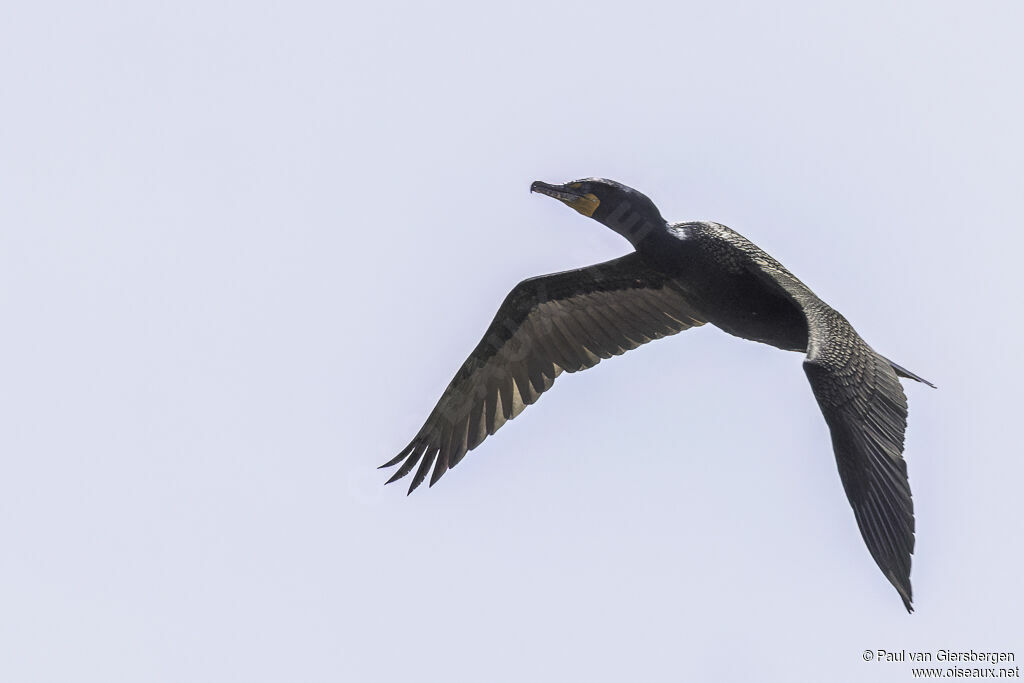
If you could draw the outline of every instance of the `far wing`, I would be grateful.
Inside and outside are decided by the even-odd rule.
[[[601,359],[621,354],[640,345],[705,322],[673,280],[647,267],[636,253],[586,268],[524,280],[509,293],[483,338],[464,363],[413,440],[383,468],[403,463],[388,483],[404,477],[419,463],[408,492],[420,485],[433,465],[431,485],[480,443],[547,391],[562,371],[575,372],[595,366]]]
[[[840,477],[863,538],[874,560],[899,593],[907,610],[912,611],[912,590],[909,576],[914,545],[914,515],[906,464],[902,456],[908,411],[906,398],[892,363],[869,347],[844,317],[823,302],[801,282],[773,259],[766,255],[752,258],[749,269],[790,296],[802,309],[808,325],[808,346],[804,369],[830,431]]]
[[[899,593],[908,611],[912,611],[912,591],[909,577],[914,543],[914,515],[906,464],[902,456],[908,411],[906,398],[899,380],[890,363],[867,345],[840,314],[829,308],[812,310],[808,314],[811,339],[804,368],[831,433],[834,451],[842,482],[864,540],[879,567]]]

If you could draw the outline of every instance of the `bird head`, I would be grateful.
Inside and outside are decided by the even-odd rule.
[[[553,185],[538,180],[531,184],[531,192],[537,192],[557,199],[583,215],[594,219],[625,237],[635,245],[653,230],[663,228],[666,223],[656,206],[647,196],[632,188],[612,180],[597,178],[587,178],[560,185]]]

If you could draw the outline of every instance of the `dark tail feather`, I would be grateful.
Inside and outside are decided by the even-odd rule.
[[[886,358],[885,360],[889,363],[897,375],[901,377],[912,379],[925,384],[933,388],[938,388],[933,383],[925,379],[906,369],[894,362]]]

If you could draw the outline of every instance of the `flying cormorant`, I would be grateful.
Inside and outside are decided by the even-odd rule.
[[[739,337],[806,354],[803,367],[830,430],[840,477],[863,537],[874,560],[899,593],[907,610],[912,611],[910,573],[915,521],[903,450],[908,406],[898,376],[934,385],[875,352],[842,317],[771,256],[731,229],[712,222],[667,223],[648,196],[612,180],[590,178],[561,185],[533,182],[531,190],[557,199],[627,238],[635,249],[631,254],[589,267],[527,279],[511,290],[481,340],[452,380],[416,437],[383,468],[403,463],[388,483],[404,477],[419,463],[408,492],[420,485],[432,468],[431,485],[485,439],[547,391],[562,371],[577,372],[652,340],[708,323]]]

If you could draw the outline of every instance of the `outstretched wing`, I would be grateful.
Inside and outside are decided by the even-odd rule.
[[[593,367],[602,359],[621,354],[640,345],[706,322],[673,280],[647,267],[636,253],[585,268],[524,280],[509,293],[482,339],[459,370],[413,440],[383,468],[403,463],[388,483],[404,477],[419,463],[408,492],[420,485],[433,465],[431,485],[480,443],[549,389],[561,371],[574,372]]]
[[[829,428],[840,476],[863,538],[874,560],[899,593],[907,610],[912,612],[912,590],[909,576],[914,545],[914,515],[906,465],[902,455],[908,413],[906,397],[891,363],[868,346],[843,316],[825,304],[801,282],[770,257],[754,257],[749,268],[792,298],[804,313],[808,328],[808,346],[804,369]]]
[[[808,310],[810,341],[804,368],[830,431],[840,476],[860,530],[871,554],[881,570],[898,591],[908,611],[912,611],[912,593],[910,580],[911,556],[914,546],[914,515],[906,464],[902,456],[907,418],[907,401],[897,376],[889,362],[870,348],[839,313],[826,307]]]

